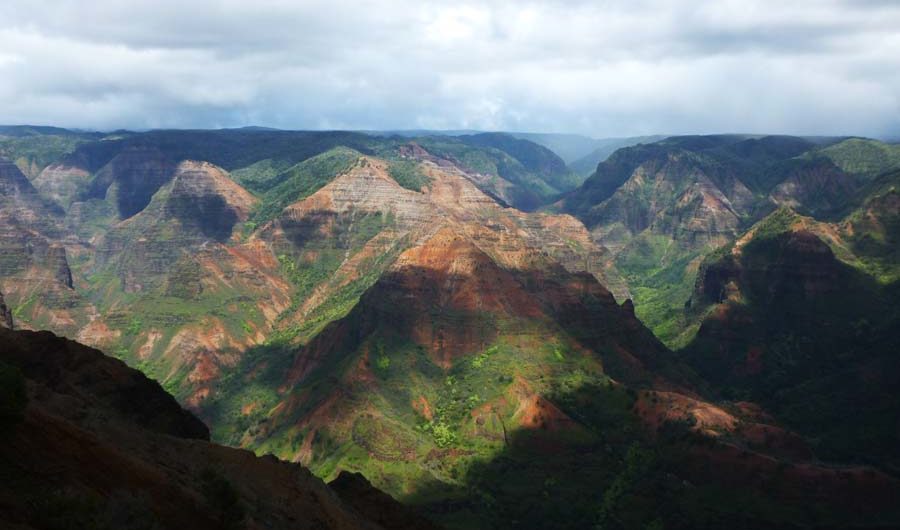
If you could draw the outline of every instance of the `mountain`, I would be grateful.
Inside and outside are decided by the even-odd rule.
[[[79,144],[99,140],[104,134],[68,130],[54,127],[34,126],[0,126],[0,157],[6,158],[14,162],[24,174],[33,180],[45,168],[50,164],[61,157],[72,152]]]
[[[475,135],[463,135],[458,138],[467,144],[482,147],[496,148],[512,156],[517,160],[528,170],[537,175],[548,185],[560,192],[568,191],[580,184],[582,180],[568,171],[564,161],[551,150],[533,142],[501,133],[483,133]]]
[[[354,498],[347,500],[300,466],[212,444],[206,426],[180,406],[153,381],[100,352],[50,334],[0,329],[0,375],[3,381],[3,413],[0,417],[0,472],[4,478],[0,490],[0,522],[6,528],[88,528],[131,529],[187,527],[194,528],[433,528],[432,524],[364,484],[356,486]],[[354,508],[358,495],[371,500],[361,509]]]
[[[784,206],[825,219],[845,214],[850,201],[876,177],[868,169],[852,170],[854,157],[866,158],[867,149],[891,149],[877,142],[854,139],[828,141],[779,136],[718,135],[674,137],[658,142],[621,149],[600,165],[592,176],[550,209],[575,214],[591,231],[594,239],[612,251],[616,268],[625,276],[629,291],[634,295],[637,314],[670,346],[677,347],[687,344],[700,323],[682,308],[690,297],[697,269],[705,255],[735,240],[738,235],[778,207]],[[890,167],[889,161],[878,167]]]
[[[46,227],[5,226],[11,239],[47,240],[65,251],[74,299],[69,320],[39,320],[51,298],[40,294],[27,306],[15,291],[25,277],[18,268],[0,286],[20,327],[50,328],[106,351],[153,378],[208,425],[215,441],[304,464],[317,476],[332,481],[341,506],[388,527],[413,525],[399,506],[376,509],[386,499],[366,482],[454,528],[585,527],[753,528],[896,524],[897,484],[883,432],[851,439],[874,452],[871,459],[848,459],[840,429],[816,430],[763,394],[753,394],[757,381],[731,380],[716,368],[740,356],[740,339],[722,364],[704,362],[704,348],[672,352],[644,324],[670,323],[684,343],[715,335],[707,321],[723,300],[714,297],[715,273],[700,288],[697,272],[756,269],[713,265],[757,221],[793,209],[812,219],[803,226],[827,244],[848,275],[825,278],[856,282],[852,300],[869,296],[880,319],[890,314],[890,283],[895,276],[895,182],[890,174],[849,173],[819,151],[832,145],[800,138],[739,136],[681,137],[622,149],[599,166],[596,174],[545,211],[522,211],[549,198],[562,164],[544,149],[504,135],[410,137],[260,130],[125,132],[82,144],[54,161],[41,186],[63,204],[53,205],[20,172],[7,171],[9,186],[26,191],[4,194],[1,212],[31,211]],[[191,462],[163,461],[165,470],[197,503],[174,514],[198,509],[209,482],[232,498],[265,495],[256,512],[244,506],[244,517],[283,512],[293,503],[253,477],[238,485],[240,466],[214,468],[230,487],[202,472],[207,450],[178,445],[161,453],[183,453]],[[774,289],[805,263],[790,239],[764,258],[771,266]],[[842,426],[886,425],[892,411],[888,372],[872,396],[872,420]],[[268,458],[265,473],[321,491],[313,478],[292,479],[300,468]],[[144,461],[159,459],[154,436],[136,436],[122,451]],[[648,317],[648,299],[669,310],[657,323]],[[7,254],[28,264],[30,242]],[[120,444],[114,432],[98,431],[97,438]],[[121,379],[87,375],[85,385]],[[790,373],[801,388],[809,371]],[[741,319],[726,328],[744,334]],[[53,292],[47,280],[30,285]],[[686,323],[702,334],[681,334]],[[52,397],[49,407],[73,402]],[[872,320],[880,330],[891,321]]]
[[[449,161],[469,173],[478,187],[483,191],[507,204],[526,211],[531,211],[551,201],[562,192],[572,189],[580,181],[553,152],[529,141],[517,139],[502,133],[485,133],[476,135],[464,135],[456,137],[428,137],[416,139],[415,143],[433,155]],[[385,152],[381,149],[378,154],[385,156]]]
[[[298,321],[288,315],[283,322],[300,339],[254,347],[199,403],[200,414],[213,424],[215,438],[309,465],[319,476],[332,477],[339,469],[361,472],[377,486],[424,509],[451,527],[511,527],[522,521],[540,529],[563,517],[568,527],[582,527],[605,517],[626,518],[642,526],[659,518],[674,527],[703,527],[706,515],[686,509],[685,496],[699,494],[705,507],[716,503],[716,521],[772,521],[733,497],[714,503],[709,497],[725,483],[702,472],[699,461],[713,457],[749,482],[801,462],[781,483],[787,490],[812,477],[823,484],[822,496],[848,495],[852,504],[886,499],[861,495],[869,486],[847,489],[840,485],[860,469],[837,473],[809,463],[811,453],[803,441],[747,406],[710,403],[691,390],[691,377],[635,317],[630,303],[619,305],[592,275],[569,271],[539,247],[521,243],[531,236],[514,226],[525,214],[511,216],[475,188],[460,169],[415,150],[429,183],[420,193],[404,189],[392,179],[386,161],[364,157],[352,169],[292,206],[253,236],[270,240],[294,262],[298,286],[321,273],[333,279],[303,299]],[[343,264],[330,273],[326,240],[343,236]],[[597,490],[609,490],[616,481],[628,484],[621,499],[610,494],[606,516],[597,506]],[[646,495],[667,490],[659,509],[640,510]],[[725,481],[765,506],[784,502]],[[701,493],[683,488],[683,479],[714,484]],[[328,308],[359,293],[359,301],[340,311]],[[658,465],[682,479],[669,480],[649,467]],[[344,315],[321,326],[314,314]],[[355,239],[353,225],[369,234],[365,240]],[[892,480],[872,470],[875,485]],[[371,278],[360,278],[358,270],[377,271]],[[683,423],[690,442],[675,433]]]
[[[850,138],[845,141],[825,147],[819,151],[820,155],[828,158],[845,171],[870,177],[875,176],[900,166],[900,145],[881,142],[875,140],[860,138]]]
[[[895,303],[899,295],[896,257],[884,268],[882,248],[897,250],[899,213],[898,173],[893,174],[893,185],[868,197],[863,206],[838,223],[823,223],[783,208],[766,217],[730,246],[711,255],[701,267],[690,304],[704,316],[696,338],[681,352],[693,368],[724,397],[757,401],[795,430],[816,441],[816,452],[832,461],[877,463],[895,472],[900,468],[898,431],[892,420],[900,412],[898,346],[897,331],[900,319]],[[859,243],[880,240],[884,247]]]
[[[149,372],[187,404],[197,407],[223,377],[236,368],[247,349],[269,342],[307,340],[331,321],[346,314],[398,254],[437,221],[450,217],[491,224],[511,252],[523,252],[522,246],[544,249],[572,271],[586,271],[612,286],[621,286],[614,269],[603,264],[606,251],[592,242],[583,227],[573,217],[526,214],[500,206],[476,187],[474,176],[412,144],[405,145],[395,160],[376,159],[345,147],[333,149],[297,164],[275,179],[279,183],[258,198],[249,194],[222,169],[207,163],[183,162],[173,166],[155,150],[126,150],[98,171],[95,178],[107,186],[106,199],[90,199],[95,209],[106,211],[105,226],[91,236],[91,256],[76,267],[75,275],[84,282],[83,292],[97,307],[95,316],[72,336],[111,352]],[[132,209],[121,211],[123,194],[117,191],[119,186],[130,189],[125,205],[143,205],[141,211],[126,218]]]
[[[51,164],[40,167],[34,181],[41,191],[67,208],[73,202],[87,198],[101,198],[111,184],[110,177],[113,167],[105,168],[107,175],[101,178],[94,176],[106,166],[129,163],[129,154],[155,152],[170,164],[186,160],[207,161],[235,174],[235,178],[251,192],[265,192],[276,184],[279,176],[300,162],[339,146],[347,147],[366,154],[394,158],[396,149],[410,141],[409,137],[343,132],[291,131],[246,128],[207,131],[163,130],[136,133],[124,132],[92,141],[80,141],[62,152]],[[520,208],[535,209],[562,192],[571,189],[580,181],[554,153],[535,143],[498,133],[449,136],[424,136],[413,139],[435,154],[447,158],[481,176],[479,184],[485,190]]]
[[[16,318],[36,327],[49,327],[68,332],[76,330],[85,310],[84,300],[75,289],[69,261],[69,246],[74,253],[81,248],[69,239],[64,227],[63,210],[42,197],[23,173],[10,161],[0,157],[0,290],[4,293],[6,302]]]
[[[585,155],[595,147],[597,140],[586,136],[577,134],[555,133],[502,132],[498,131],[485,133],[484,131],[472,130],[439,130],[416,129],[408,130],[365,131],[370,135],[379,136],[399,136],[412,139],[433,136],[447,136],[456,137],[469,135],[490,134],[501,134],[528,141],[546,148],[553,152],[567,164]]]

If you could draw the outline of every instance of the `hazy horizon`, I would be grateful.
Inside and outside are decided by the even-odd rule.
[[[0,127],[43,127],[69,130],[74,132],[89,133],[112,134],[119,132],[141,133],[156,131],[204,131],[252,129],[285,132],[349,132],[365,134],[390,135],[394,134],[414,136],[421,134],[431,134],[453,136],[469,134],[500,133],[515,135],[552,135],[581,137],[593,140],[620,139],[647,137],[706,136],[740,136],[753,137],[776,136],[795,136],[813,139],[818,138],[869,138],[894,143],[900,140],[900,135],[891,135],[870,136],[850,134],[819,135],[813,134],[787,134],[776,131],[764,132],[742,132],[720,131],[674,134],[664,133],[652,133],[644,135],[626,135],[592,136],[587,134],[563,131],[559,132],[470,129],[346,129],[286,128],[262,126],[253,124],[211,128],[195,127],[126,128],[110,129],[75,127],[68,127],[45,123],[0,123]]]

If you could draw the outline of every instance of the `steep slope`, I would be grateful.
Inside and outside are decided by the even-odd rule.
[[[841,142],[821,148],[818,154],[828,158],[846,172],[871,177],[875,176],[894,169],[900,168],[900,145],[886,143],[874,140],[862,138],[851,138]]]
[[[201,393],[210,380],[215,378],[221,369],[235,364],[243,350],[264,340],[278,314],[289,305],[291,286],[282,276],[279,263],[264,244],[244,241],[239,230],[259,201],[230,179],[223,170],[208,163],[187,161],[176,165],[168,182],[156,191],[147,206],[139,213],[114,225],[94,242],[94,259],[84,265],[83,272],[100,314],[78,333],[79,339],[112,352],[156,376],[183,400],[189,387]]]
[[[61,211],[57,206],[43,199],[17,166],[5,159],[0,158],[0,289],[5,295],[7,303],[16,317],[34,327],[53,327],[71,333],[83,324],[85,316],[90,310],[75,290],[65,245],[66,240]]]
[[[845,242],[843,246],[848,250],[835,249],[840,259],[864,271],[884,284],[900,281],[900,170],[885,174],[868,184],[859,194],[862,199],[858,202],[859,206],[852,210],[839,224],[839,229]]]
[[[896,472],[900,463],[896,421],[900,407],[897,329],[900,319],[895,303],[899,294],[894,260],[893,271],[863,266],[873,259],[865,252],[872,248],[855,242],[877,237],[896,250],[898,210],[881,205],[881,200],[896,203],[896,187],[869,199],[863,208],[841,223],[827,225],[782,208],[759,223],[729,248],[713,255],[702,266],[690,304],[705,317],[696,338],[682,353],[696,371],[725,396],[760,402],[791,427],[816,441],[817,452],[824,457],[841,461],[874,463]],[[882,276],[871,277],[866,270],[881,270]],[[857,220],[868,218],[878,223],[867,225]],[[869,217],[874,206],[879,213]]]
[[[684,346],[696,332],[698,321],[682,309],[689,298],[699,264],[705,255],[731,242],[748,227],[779,206],[788,206],[806,214],[827,218],[843,215],[855,196],[864,189],[871,177],[863,174],[848,173],[822,153],[835,145],[823,147],[803,138],[776,136],[755,137],[724,135],[675,137],[652,144],[640,145],[617,151],[577,190],[558,203],[554,208],[573,213],[587,225],[595,239],[613,252],[617,269],[623,273],[634,296],[637,314],[671,347]]]
[[[612,224],[619,223],[625,231],[624,237],[630,237],[656,224],[663,224],[657,232],[670,231],[695,224],[711,232],[703,238],[701,230],[686,230],[687,246],[702,245],[717,239],[717,228],[731,232],[739,218],[749,214],[756,205],[754,192],[765,191],[773,185],[765,181],[775,166],[810,149],[812,144],[798,138],[782,137],[745,138],[737,136],[714,137],[674,137],[654,144],[642,145],[620,150],[598,167],[596,173],[577,191],[563,201],[561,207],[583,219],[590,229],[601,225],[606,233],[612,232]],[[703,206],[695,216],[677,216],[686,206],[694,204],[698,198]],[[665,222],[665,217],[675,217],[675,223]],[[715,215],[709,220],[704,212]]]
[[[227,172],[207,162],[174,162],[156,147],[136,146],[125,149],[99,168],[90,181],[95,198],[72,203],[66,218],[83,242],[75,242],[80,255],[72,274],[78,291],[96,306],[69,328],[42,325],[106,350],[162,381],[183,402],[197,408],[225,375],[238,368],[248,347],[308,340],[332,320],[344,316],[398,254],[432,229],[444,216],[495,224],[495,232],[514,231],[518,237],[498,239],[508,254],[525,245],[546,250],[572,271],[588,271],[625,295],[604,249],[593,243],[583,226],[572,217],[524,213],[500,207],[474,184],[477,179],[449,161],[404,143],[385,160],[367,157],[349,148],[336,148],[298,163],[269,181],[274,187],[257,199],[233,181]]]
[[[771,191],[769,198],[776,205],[789,207],[801,213],[819,218],[826,218],[845,212],[851,199],[865,186],[867,180],[861,176],[846,173],[827,158],[817,156],[793,162],[787,177]]]
[[[0,156],[12,160],[29,179],[34,179],[41,173],[43,169],[58,159],[74,151],[78,145],[100,139],[104,135],[97,133],[78,132],[54,127],[26,126],[0,126]]]
[[[615,275],[615,271],[601,264],[606,251],[593,243],[582,226],[570,217],[527,214],[501,207],[474,185],[471,175],[444,159],[436,158],[418,146],[407,151],[406,159],[427,183],[418,191],[401,187],[388,161],[366,157],[359,158],[353,167],[309,197],[285,209],[280,216],[260,229],[257,238],[268,241],[282,262],[290,264],[289,274],[298,288],[296,313],[284,321],[298,324],[306,336],[337,316],[342,316],[402,250],[434,231],[437,225],[449,218],[465,224],[465,230],[488,226],[497,250],[495,255],[512,256],[528,247],[545,249],[573,271],[587,271],[604,280]]]
[[[596,181],[611,188],[603,204],[571,211],[585,217],[608,214],[626,227],[620,248],[607,249],[597,243],[600,223],[587,229],[572,215],[528,214],[502,205],[499,191],[525,188],[499,175],[502,166],[531,179],[535,173],[502,149],[471,146],[458,139],[397,140],[367,136],[354,145],[332,149],[334,141],[358,136],[318,133],[162,131],[85,146],[76,152],[89,165],[94,196],[74,201],[67,212],[85,250],[73,268],[73,284],[95,300],[99,311],[80,334],[158,379],[187,406],[211,422],[214,439],[309,464],[323,478],[359,470],[375,484],[458,527],[586,527],[597,526],[696,528],[896,524],[896,480],[872,468],[821,465],[807,443],[750,402],[714,402],[701,381],[651,335],[636,317],[623,285],[613,297],[616,262],[679,272],[678,287],[712,247],[727,243],[749,221],[776,206],[768,196],[802,164],[810,143],[792,138],[687,137],[621,157]],[[861,259],[857,246],[879,249],[861,263],[890,276],[893,229],[891,183],[862,180],[869,207],[846,219],[837,250]],[[202,472],[205,452],[177,447],[191,462],[164,472],[202,506],[207,482],[242,497],[261,496],[287,506],[295,502],[263,485],[233,486],[244,468],[214,461],[230,487]],[[794,181],[840,183],[842,173],[823,163]],[[233,148],[212,156],[224,165],[184,161],[186,154]],[[283,464],[266,460],[272,474],[307,485]],[[361,493],[349,503],[365,514],[378,495]],[[808,190],[784,189],[783,201],[811,202]],[[839,193],[829,193],[811,209],[835,210]],[[236,168],[234,178],[260,194],[254,198],[222,168]],[[695,318],[705,317],[706,302],[697,305]],[[819,443],[829,457],[839,454]],[[146,454],[137,441],[132,452]]]
[[[359,471],[378,486],[406,501],[421,504],[451,525],[508,527],[521,520],[512,508],[527,498],[529,527],[549,526],[563,516],[557,505],[567,506],[566,521],[577,528],[598,520],[597,492],[630,475],[627,455],[633,445],[638,455],[663,435],[660,453],[649,450],[667,472],[713,484],[701,494],[703,510],[715,505],[717,521],[772,521],[732,496],[725,502],[710,499],[723,483],[777,511],[846,495],[853,505],[884,501],[884,495],[866,496],[890,479],[876,472],[867,486],[842,487],[848,476],[869,473],[858,469],[836,472],[807,463],[811,454],[802,440],[741,407],[711,404],[695,395],[672,357],[635,318],[629,302],[620,307],[593,276],[565,269],[539,245],[529,245],[528,215],[500,208],[476,188],[457,167],[420,153],[420,170],[429,180],[420,192],[402,188],[391,177],[388,162],[368,157],[263,227],[252,237],[270,241],[291,264],[298,286],[313,286],[281,324],[292,339],[251,349],[198,406],[203,416],[213,423],[215,438],[309,464],[320,476],[333,477],[341,470]],[[626,495],[630,501],[610,501],[610,511],[646,524],[659,516],[676,527],[703,527],[702,515],[685,509],[684,497],[696,494],[654,472],[641,471],[641,485]],[[820,501],[803,495],[787,503],[779,497],[808,479],[821,482]],[[739,486],[772,477],[779,468],[789,469],[779,494]],[[708,476],[699,462],[712,457],[741,477],[736,483]],[[634,508],[654,488],[672,488],[661,512]],[[686,441],[668,432],[683,425],[701,441]],[[315,314],[341,317],[332,322]],[[653,391],[627,391],[631,385]]]
[[[215,436],[310,465],[316,474],[330,478],[342,470],[360,471],[376,485],[408,502],[420,504],[447,524],[462,527],[583,527],[609,516],[643,525],[658,518],[673,528],[714,527],[724,521],[749,527],[772,522],[759,506],[788,511],[842,496],[852,506],[889,506],[892,479],[868,469],[831,470],[808,463],[810,452],[802,440],[771,423],[749,405],[718,405],[703,401],[686,389],[670,355],[635,318],[628,305],[618,306],[607,291],[587,274],[572,274],[536,251],[516,255],[516,266],[503,266],[480,246],[490,241],[477,231],[470,235],[453,222],[446,222],[425,240],[403,252],[349,312],[302,346],[247,354],[248,363],[218,387],[222,391],[206,402],[204,412],[218,425],[233,425]],[[607,513],[597,510],[597,492],[631,479],[622,499],[609,497]],[[742,478],[737,481],[703,472],[705,459],[715,459]],[[777,489],[767,493],[746,485],[771,479],[779,468],[786,470]],[[816,496],[786,497],[808,479],[820,483]],[[723,483],[732,488],[735,496],[711,500]],[[713,518],[687,508],[692,495]],[[686,478],[710,485],[701,491],[683,486]],[[818,508],[835,520],[846,517],[829,508]],[[848,488],[848,476],[871,477]],[[659,490],[652,510],[642,502]],[[751,497],[758,507],[750,509],[739,497]],[[798,525],[805,516],[784,515]]]
[[[536,175],[544,182],[559,193],[571,190],[581,183],[581,179],[569,171],[564,161],[549,149],[539,144],[502,133],[480,133],[482,134],[460,136],[459,139],[465,143],[476,146],[496,148],[510,155],[520,162],[527,170]]]
[[[547,203],[564,190],[572,187],[574,177],[558,157],[548,150],[527,140],[519,140],[504,134],[487,134],[453,138],[443,137],[429,137],[416,139],[416,143],[433,155],[449,161],[470,175],[474,183],[484,192],[508,204],[525,211],[531,211]]]
[[[135,146],[124,149],[98,171],[91,181],[85,197],[102,199],[109,196],[116,207],[119,218],[126,219],[138,213],[148,205],[152,196],[172,178],[175,167],[173,160],[161,150],[152,146]]]
[[[231,238],[235,225],[247,219],[257,199],[232,181],[221,169],[210,164],[186,161],[180,164],[164,177],[168,184],[155,189],[152,196],[138,214],[116,224],[97,242],[96,266],[100,268],[114,266],[126,292],[138,292],[156,288],[183,254],[197,250],[204,244],[224,243]]]
[[[88,199],[103,199],[108,191],[126,190],[121,197],[116,196],[119,216],[125,218],[137,213],[166,179],[163,164],[172,165],[184,160],[205,160],[229,171],[242,186],[255,193],[264,193],[281,183],[292,167],[310,158],[340,146],[385,158],[394,158],[394,151],[409,140],[400,136],[330,131],[288,131],[249,129],[211,131],[152,131],[140,133],[125,132],[107,137],[85,136],[68,149],[59,151],[37,170],[35,181],[41,191],[67,208]],[[456,136],[429,136],[416,139],[435,154],[449,158],[479,177],[479,187],[519,208],[533,209],[576,184],[575,176],[555,154],[538,144],[503,134],[481,134]]]
[[[357,511],[302,467],[208,443],[207,427],[182,408],[153,381],[96,351],[47,333],[16,332],[0,329],[0,362],[5,384],[18,387],[16,415],[2,417],[3,438],[0,442],[0,473],[4,478],[0,487],[0,522],[4,527],[19,528],[322,528],[423,528],[430,524],[390,499],[363,488],[360,494],[376,500],[366,510],[371,515],[387,514],[376,523]]]

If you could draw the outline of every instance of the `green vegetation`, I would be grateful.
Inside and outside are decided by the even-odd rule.
[[[624,274],[633,298],[636,316],[653,331],[656,336],[668,346],[676,349],[690,341],[699,324],[695,315],[685,312],[685,305],[691,297],[696,276],[697,266],[703,251],[685,251],[679,248],[679,243],[666,236],[647,234],[642,234],[620,253],[616,261],[617,268]]]
[[[502,151],[515,159],[529,172],[539,177],[541,181],[557,192],[563,192],[572,190],[584,180],[568,169],[563,161],[552,151],[534,142],[517,138],[511,135],[503,133],[482,133],[474,135],[467,135],[459,137],[461,141],[469,145],[484,148],[492,148]]]
[[[623,526],[623,516],[619,513],[622,509],[623,499],[635,486],[637,482],[649,474],[655,461],[655,456],[649,451],[634,443],[628,450],[623,468],[603,493],[598,515],[597,529],[615,528]],[[660,519],[655,519],[643,527],[657,527],[663,523]]]
[[[243,256],[252,266],[228,270],[224,252],[247,252],[258,240],[248,238],[291,204],[311,195],[371,153],[388,160],[391,177],[408,190],[421,191],[430,183],[415,161],[398,156],[406,140],[351,135],[155,132],[143,138],[178,156],[202,157],[226,149],[215,159],[262,199],[249,221],[235,225],[235,240],[208,238],[180,219],[150,224],[170,189],[163,187],[142,216],[107,231],[114,217],[109,203],[96,199],[87,204],[80,236],[106,235],[97,246],[104,254],[71,259],[80,292],[94,303],[109,329],[110,351],[155,378],[182,400],[198,397],[195,373],[220,370],[200,406],[218,441],[304,463],[326,480],[341,470],[359,471],[390,494],[439,515],[449,527],[513,528],[562,521],[579,528],[719,527],[760,522],[807,526],[825,519],[836,507],[812,505],[805,511],[783,506],[762,491],[684,482],[682,460],[700,445],[687,423],[664,429],[657,440],[647,433],[635,412],[641,385],[629,388],[605,375],[618,373],[617,358],[602,350],[590,353],[565,322],[513,320],[492,313],[432,307],[413,333],[400,333],[405,322],[387,322],[360,309],[381,304],[389,281],[370,289],[411,241],[392,239],[395,222],[389,213],[330,215],[320,223],[280,221],[275,266],[263,272],[289,284],[290,306],[271,323],[266,279],[253,276],[255,263],[271,263],[271,254]],[[829,224],[835,256],[854,266],[799,260],[784,235],[799,218],[815,230],[815,221],[783,208],[760,220],[740,262],[726,241],[771,210],[765,195],[798,166],[812,145],[798,138],[684,137],[615,154],[576,196],[575,212],[602,232],[629,284],[639,316],[667,345],[686,349],[652,368],[658,376],[681,359],[709,381],[697,389],[719,399],[760,401],[789,427],[807,435],[819,456],[844,462],[897,466],[900,441],[883,418],[900,416],[900,407],[884,374],[898,374],[897,361],[882,352],[897,351],[896,219],[883,214],[896,205],[896,189],[880,179],[846,221],[853,231]],[[526,209],[546,202],[574,183],[547,153],[500,134],[466,138],[419,138],[422,148],[481,174],[484,188]],[[744,297],[731,308],[736,319],[712,343],[694,335],[713,300],[693,300],[698,270],[718,265],[744,266],[738,273],[722,267]],[[202,500],[225,528],[240,526],[245,516],[234,486],[212,471],[201,477]],[[207,328],[220,345],[198,362],[163,353],[191,327],[186,342]],[[22,377],[0,365],[0,393],[11,418],[25,406],[16,390]],[[450,359],[444,349],[447,330],[474,321],[464,354]],[[848,172],[876,172],[846,152],[846,144],[829,152]],[[46,302],[33,293],[15,306],[16,319],[30,316]],[[639,164],[647,170],[630,197],[614,196]],[[75,505],[78,523],[89,529],[94,504]],[[763,349],[759,373],[748,370],[751,347]],[[811,269],[823,274],[801,285],[795,277]],[[247,348],[259,336],[267,342]],[[827,251],[812,256],[827,261]]]
[[[349,170],[352,166],[361,156],[359,152],[343,147],[337,147],[302,162],[281,173],[271,181],[274,185],[265,192],[259,205],[253,214],[252,221],[257,225],[261,225],[277,216],[286,207],[311,195],[327,184],[337,176]]]
[[[784,209],[775,212],[752,228],[753,235],[735,257],[729,251],[709,257],[703,267],[717,267],[705,289],[717,293],[727,281],[740,292],[741,301],[726,301],[728,318],[709,319],[704,323],[705,334],[694,339],[680,354],[723,398],[760,402],[790,428],[806,436],[813,443],[818,457],[834,461],[880,464],[895,467],[900,461],[898,434],[885,426],[883,419],[900,413],[900,401],[888,389],[895,383],[889,374],[900,373],[894,353],[899,347],[896,331],[900,317],[895,304],[897,284],[880,282],[866,272],[871,256],[851,254],[852,260],[841,261],[841,252],[830,253],[826,241],[812,233],[834,234],[833,230],[820,228],[815,221]],[[802,220],[806,232],[794,232],[791,227]],[[862,225],[854,229],[855,238],[864,232]]]
[[[34,178],[46,167],[64,156],[73,152],[78,145],[92,140],[96,140],[96,136],[78,134],[67,131],[60,130],[52,134],[30,134],[26,133],[7,136],[0,130],[0,156],[12,160],[29,178]]]
[[[279,184],[287,177],[286,172],[293,166],[297,164],[291,164],[290,159],[281,159],[277,160],[269,159],[264,159],[242,168],[231,171],[231,177],[249,191],[259,194],[263,194]]]
[[[389,167],[390,175],[395,181],[403,187],[417,192],[421,192],[423,188],[430,183],[430,179],[420,171],[418,163],[411,160],[400,159],[390,160]]]
[[[890,170],[900,168],[900,145],[894,144],[888,144],[874,140],[859,138],[852,138],[819,150],[815,154],[827,157],[839,167],[848,173],[859,174],[869,177],[873,177]]]
[[[498,197],[507,197],[512,205],[524,210],[532,210],[546,203],[561,192],[539,174],[528,169],[516,158],[503,150],[488,146],[469,145],[456,138],[440,137],[417,138],[417,142],[431,154],[454,161],[465,169],[485,176],[501,178],[512,184],[512,189],[504,189],[498,180],[489,180],[480,186],[483,190]],[[566,175],[571,175],[563,165],[562,171]]]

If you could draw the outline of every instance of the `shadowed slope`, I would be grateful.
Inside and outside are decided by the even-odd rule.
[[[0,364],[6,385],[24,385],[27,390],[18,417],[0,417],[3,438],[0,442],[0,523],[9,528],[98,528],[111,530],[184,527],[205,529],[242,528],[378,529],[382,526],[345,503],[321,481],[299,466],[208,443],[206,426],[182,408],[154,382],[97,351],[46,333],[15,332],[0,329]],[[359,486],[358,492],[370,500],[365,511],[385,522],[405,521],[406,526],[389,526],[393,528],[417,528],[429,524],[388,497]],[[10,371],[18,379],[10,382],[6,373]]]

